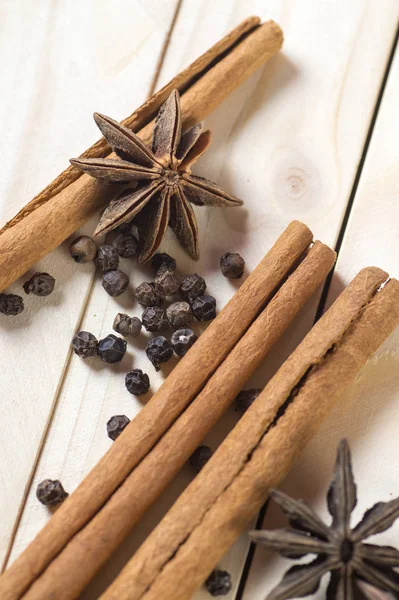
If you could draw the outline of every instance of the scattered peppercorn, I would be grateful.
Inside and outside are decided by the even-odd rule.
[[[214,297],[207,295],[197,297],[193,302],[191,306],[194,315],[198,321],[203,322],[213,320],[216,316],[216,301]]]
[[[206,283],[204,279],[198,274],[194,273],[186,276],[182,281],[180,287],[180,292],[183,298],[184,298],[191,303],[198,297],[204,295],[206,288]]]
[[[18,295],[12,294],[8,294],[0,293],[0,313],[1,313],[7,316],[15,316],[21,313],[24,309],[24,305],[23,298]]]
[[[98,342],[98,353],[101,359],[105,362],[109,363],[113,363],[120,362],[123,358],[126,352],[127,342],[123,339],[114,335],[115,334],[110,334]]]
[[[55,506],[60,504],[67,498],[69,494],[65,491],[60,481],[58,480],[45,479],[38,484],[36,492],[37,499],[43,504],[47,506]]]
[[[95,258],[97,251],[97,247],[94,241],[91,237],[83,235],[73,240],[70,246],[70,252],[73,259],[78,263],[87,263],[91,261]]]
[[[147,393],[150,387],[150,381],[148,375],[144,373],[141,369],[133,369],[126,374],[125,380],[125,384],[128,391],[132,394],[139,396]]]
[[[166,264],[159,269],[157,274],[155,278],[155,287],[164,297],[168,296],[172,296],[176,294],[179,290],[180,285],[180,281],[174,272],[169,269]]]
[[[241,391],[238,395],[235,400],[236,405],[238,412],[245,413],[249,408],[258,396],[262,390],[253,388],[255,389],[246,389]]]
[[[212,572],[208,578],[205,583],[207,589],[210,594],[215,597],[218,596],[227,595],[230,591],[232,587],[231,578],[230,574],[225,571],[216,569]]]
[[[108,272],[106,271],[117,269],[119,264],[119,256],[117,252],[114,247],[108,244],[103,244],[98,249],[96,263],[99,269],[103,272]]]
[[[185,355],[198,338],[194,332],[190,329],[179,329],[172,334],[171,341],[174,351],[177,355],[181,357]]]
[[[73,339],[72,342],[73,349],[75,354],[84,359],[92,356],[97,355],[98,347],[98,341],[96,337],[91,333],[86,331],[79,331]]]
[[[161,267],[166,266],[169,271],[175,271],[177,267],[175,259],[166,253],[157,253],[152,257],[151,265],[154,271],[158,272]]]
[[[118,333],[124,336],[124,337],[129,336],[137,337],[140,334],[142,326],[141,320],[137,317],[131,317],[126,314],[122,313],[118,313],[115,318],[113,324],[113,329]]]
[[[244,272],[245,266],[245,262],[243,258],[237,253],[230,253],[228,252],[223,255],[220,260],[220,265],[221,271],[224,276],[228,278],[241,278]]]
[[[148,342],[146,349],[146,353],[148,358],[152,363],[157,371],[161,370],[160,369],[160,363],[164,363],[168,361],[172,358],[173,354],[173,348],[165,337],[161,336],[157,336]]]
[[[189,460],[192,467],[199,473],[211,457],[213,453],[210,447],[205,445],[201,445],[194,451]]]
[[[102,286],[104,289],[110,296],[115,297],[120,296],[127,288],[129,284],[129,279],[127,275],[122,271],[118,269],[114,269],[106,272],[103,275]]]
[[[157,306],[146,307],[142,315],[142,323],[146,330],[152,332],[159,332],[168,329],[169,325],[165,312],[161,307]]]
[[[47,273],[35,273],[28,281],[23,284],[23,287],[26,294],[32,294],[43,297],[49,295],[53,292],[55,284],[55,280],[52,276]]]
[[[159,290],[156,289],[154,283],[143,282],[136,288],[135,292],[137,300],[141,305],[145,307],[156,306],[160,306],[164,298],[163,297]]]
[[[188,326],[193,320],[194,316],[190,306],[187,302],[175,302],[168,307],[166,311],[167,320],[172,328],[177,329],[184,328]]]
[[[131,258],[137,254],[138,246],[138,242],[137,238],[130,233],[119,233],[115,238],[112,243],[113,246],[121,258]]]
[[[115,440],[122,432],[125,428],[130,422],[130,419],[124,415],[116,415],[111,417],[107,423],[107,433],[110,439]]]

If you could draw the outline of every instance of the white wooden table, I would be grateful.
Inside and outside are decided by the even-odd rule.
[[[197,209],[202,255],[199,264],[193,264],[170,236],[162,247],[177,258],[181,272],[202,272],[222,308],[236,288],[218,272],[218,257],[227,250],[242,252],[250,271],[293,217],[307,223],[319,239],[339,249],[338,261],[326,300],[327,306],[362,266],[373,264],[399,276],[399,55],[392,56],[399,17],[399,0],[268,0],[183,0],[180,7],[178,0],[57,0],[2,0],[0,7],[0,71],[2,79],[0,103],[2,162],[0,173],[0,222],[7,220],[99,136],[91,115],[96,110],[121,120],[147,97],[166,36],[176,11],[177,17],[156,84],[158,88],[245,17],[252,14],[275,19],[285,31],[284,51],[231,95],[207,121],[215,137],[211,148],[196,170],[246,200],[244,210]],[[0,318],[0,562],[11,563],[50,517],[34,496],[37,483],[44,478],[59,478],[71,492],[111,444],[104,427],[112,414],[125,414],[132,418],[141,409],[140,401],[125,391],[123,374],[133,365],[150,373],[153,391],[162,382],[162,374],[156,375],[143,350],[145,342],[130,343],[127,357],[116,367],[84,362],[69,352],[74,331],[85,328],[99,337],[112,332],[112,319],[121,308],[132,314],[141,314],[130,293],[114,300],[104,293],[91,265],[78,266],[70,259],[67,242],[37,265],[37,270],[48,271],[58,279],[55,293],[46,299],[28,297],[26,311],[17,318]],[[399,335],[397,331],[366,367],[305,452],[282,487],[295,496],[305,498],[326,516],[325,495],[339,438],[349,437],[360,491],[356,517],[377,500],[387,500],[399,495]],[[232,573],[234,587],[228,599],[263,600],[289,563],[259,548],[253,553],[244,534],[220,564]],[[165,493],[82,597],[87,600],[96,598],[191,479],[192,474],[187,467]],[[263,385],[312,325],[321,294],[304,311],[250,384]],[[238,419],[232,409],[207,439],[215,448]],[[126,262],[133,286],[149,277],[148,270]],[[386,543],[399,544],[399,525],[379,538]],[[281,517],[272,507],[266,514],[266,523],[277,525]],[[204,589],[195,595],[196,600],[209,598]],[[8,290],[20,294],[21,280]],[[92,233],[95,223],[88,223],[85,232]]]

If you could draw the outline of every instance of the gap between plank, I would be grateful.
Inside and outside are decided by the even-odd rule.
[[[39,444],[32,468],[26,484],[11,533],[6,553],[0,568],[0,575],[6,570],[15,541],[17,533],[37,469],[53,420],[55,414],[72,357],[72,349],[70,348],[67,353],[66,359],[61,374],[60,379],[55,391],[53,401],[44,428]],[[177,0],[176,6],[156,64],[153,77],[151,81],[147,95],[147,99],[151,97],[155,91],[173,33],[184,0]],[[80,330],[83,321],[93,293],[95,280],[96,277],[94,272],[86,294],[78,321],[76,331]]]

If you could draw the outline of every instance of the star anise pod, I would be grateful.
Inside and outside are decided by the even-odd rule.
[[[210,145],[210,131],[202,132],[202,124],[196,124],[182,133],[179,93],[175,89],[160,109],[156,119],[151,150],[132,131],[108,117],[95,113],[94,120],[119,159],[72,159],[71,163],[90,175],[107,183],[138,183],[134,189],[127,189],[114,199],[105,210],[94,235],[102,235],[122,224],[137,218],[141,249],[139,261],[144,262],[153,256],[160,244],[169,225],[191,257],[198,260],[198,227],[191,203],[200,206],[238,206],[243,202],[230,195],[215,184],[191,173],[191,167]]]
[[[305,596],[314,593],[318,589],[321,578],[328,572],[332,572],[327,591],[327,600],[352,600],[359,591],[366,598],[385,599],[392,598],[399,598],[399,574],[393,568],[399,566],[399,551],[392,547],[364,543],[364,540],[389,528],[399,516],[399,498],[386,502],[379,502],[367,511],[360,522],[352,530],[350,526],[351,514],[357,503],[356,486],[352,471],[350,450],[347,441],[343,439],[339,446],[334,474],[327,496],[328,509],[333,519],[329,527],[302,500],[294,500],[281,492],[275,490],[270,494],[288,517],[292,528],[268,531],[252,531],[250,535],[252,539],[263,544],[289,558],[299,558],[308,554],[317,554],[316,559],[307,564],[295,565],[286,572],[281,582],[268,596],[268,600],[283,600]]]

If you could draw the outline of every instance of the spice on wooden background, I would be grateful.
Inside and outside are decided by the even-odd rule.
[[[123,415],[116,415],[111,417],[107,423],[107,433],[110,438],[114,441],[122,432],[125,428],[130,422],[130,420],[127,416]]]
[[[237,278],[241,278],[244,272],[245,266],[245,262],[241,255],[237,253],[228,252],[223,255],[220,260],[220,266],[222,274],[226,277],[235,279]]]
[[[29,280],[24,283],[23,287],[26,294],[32,293],[33,295],[40,296],[44,297],[49,295],[53,292],[55,284],[55,280],[52,276],[47,273],[35,273]]]
[[[90,262],[95,259],[97,252],[97,248],[96,244],[93,239],[88,236],[84,235],[73,240],[70,245],[70,251],[71,255],[75,262],[84,264]]]
[[[125,377],[125,384],[128,391],[132,394],[139,396],[147,393],[150,387],[150,381],[148,375],[144,373],[141,369],[136,368],[128,372]]]
[[[69,494],[65,491],[60,481],[58,480],[54,480],[46,479],[39,483],[37,487],[36,494],[37,498],[43,505],[52,507],[57,506],[63,502],[67,498]]]
[[[193,330],[185,328],[177,330],[173,333],[171,339],[171,343],[175,352],[177,356],[183,357],[192,346],[198,338],[197,337]]]

